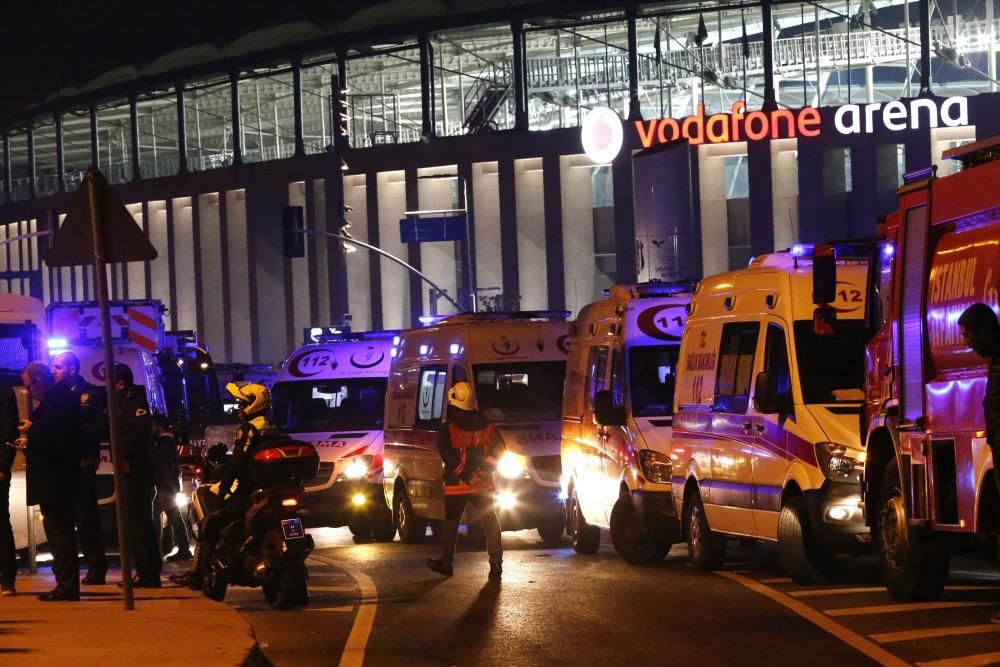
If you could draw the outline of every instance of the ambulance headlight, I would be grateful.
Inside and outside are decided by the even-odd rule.
[[[343,473],[345,478],[355,480],[360,479],[366,476],[371,467],[373,457],[369,455],[355,457],[348,462],[344,468]]]
[[[177,507],[182,509],[188,506],[190,502],[190,498],[187,494],[181,493],[177,493],[175,496],[175,503]]]
[[[503,478],[512,479],[520,477],[524,472],[527,465],[527,461],[525,457],[519,454],[509,451],[502,455],[497,464],[497,471]]]
[[[816,446],[816,454],[820,469],[828,479],[835,481],[857,481],[863,466],[862,452],[849,448],[842,444],[831,442],[818,442]]]
[[[664,484],[671,482],[672,474],[672,463],[668,455],[648,449],[645,449],[638,452],[639,463],[644,477],[650,482]]]

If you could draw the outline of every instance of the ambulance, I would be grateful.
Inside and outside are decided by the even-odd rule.
[[[650,283],[631,286],[615,285],[608,292],[608,298],[585,306],[572,326],[563,405],[561,453],[563,471],[561,482],[566,501],[567,529],[577,553],[595,553],[599,545],[600,528],[609,529],[615,550],[626,562],[639,565],[662,559],[680,534],[671,488],[671,430],[678,355],[692,284]]]
[[[371,536],[380,541],[391,541],[396,533],[387,509],[382,512],[383,442],[383,414],[392,343],[397,331],[373,331],[322,335],[317,342],[307,342],[292,353],[283,364],[272,387],[273,423],[295,439],[312,442],[321,456],[317,476],[307,482],[302,501],[308,510],[307,523],[312,526],[348,527],[359,541]]]
[[[559,544],[565,528],[560,489],[560,416],[569,337],[568,311],[527,311],[468,313],[447,317],[434,326],[402,332],[394,349],[385,408],[385,500],[403,542],[422,542],[428,523],[444,520],[443,465],[436,446],[438,428],[447,415],[447,391],[459,381],[472,385],[476,408],[497,425],[508,450],[497,464],[497,513],[503,530],[536,529],[546,544]]]
[[[748,268],[705,278],[695,289],[681,343],[671,450],[674,501],[692,562],[701,569],[719,568],[724,561],[727,536],[777,543],[779,557],[792,579],[802,584],[826,581],[835,563],[833,553],[861,553],[870,539],[860,503],[860,472],[864,461],[860,436],[865,377],[865,301],[868,259],[866,246],[845,244],[838,246],[802,246],[754,258]]]

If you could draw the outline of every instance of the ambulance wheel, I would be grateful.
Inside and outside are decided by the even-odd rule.
[[[405,487],[400,490],[394,497],[396,525],[401,541],[407,544],[423,543],[426,533],[426,521],[417,517],[414,512]]]
[[[684,508],[685,526],[690,562],[698,569],[705,571],[719,569],[724,563],[726,551],[726,540],[724,536],[711,530],[699,492],[695,490],[689,498]]]
[[[559,547],[562,543],[562,538],[565,531],[565,523],[562,516],[558,515],[541,523],[536,529],[540,537],[545,545],[551,547]]]
[[[371,522],[371,528],[373,536],[376,542],[392,542],[396,534],[396,526],[393,521],[392,513],[383,501],[374,512],[374,516]]]
[[[917,541],[916,531],[910,529],[902,492],[898,463],[894,458],[885,470],[879,496],[879,511],[874,532],[875,548],[879,554],[883,580],[891,595],[896,599],[910,601],[934,600],[941,596],[950,567],[950,557],[947,551],[932,551],[922,547]]]
[[[664,550],[640,524],[639,517],[630,495],[622,494],[613,507],[610,519],[610,533],[613,546],[616,552],[623,560],[632,565],[645,565],[662,559],[665,554]]]
[[[349,522],[348,527],[353,537],[353,541],[357,544],[369,543],[372,539],[372,529],[369,521],[367,517],[359,516],[354,516]]]
[[[831,554],[818,545],[810,527],[810,523],[804,499],[800,496],[795,496],[788,499],[782,508],[779,517],[777,533],[778,541],[778,555],[783,567],[794,582],[804,585],[813,584],[824,584],[828,582],[835,564]]]
[[[573,543],[574,550],[579,554],[595,554],[600,546],[600,531],[599,527],[588,524],[583,516],[575,490],[573,490],[569,499],[569,533]]]

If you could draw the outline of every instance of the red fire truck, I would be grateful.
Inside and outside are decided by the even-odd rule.
[[[982,403],[986,382],[986,363],[963,344],[957,320],[968,306],[982,301],[997,311],[1000,270],[1000,136],[950,150],[943,157],[961,162],[960,172],[937,179],[934,168],[907,175],[899,193],[899,207],[880,224],[870,266],[868,318],[873,336],[868,344],[865,417],[867,450],[863,482],[864,506],[886,586],[894,597],[907,600],[934,599],[943,591],[952,552],[966,548],[988,551],[997,529],[1000,501],[993,479],[993,460],[985,439]]]

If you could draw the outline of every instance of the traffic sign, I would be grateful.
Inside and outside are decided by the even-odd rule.
[[[114,193],[104,177],[96,168],[92,167],[86,171],[80,187],[73,198],[67,215],[61,227],[55,233],[53,244],[46,257],[46,264],[54,267],[94,264],[94,224],[104,224],[102,258],[104,262],[148,261],[157,258],[157,252],[122,202]]]
[[[457,214],[431,217],[407,217],[400,220],[401,243],[413,243],[447,241],[460,241],[466,239],[466,214],[462,212]]]

